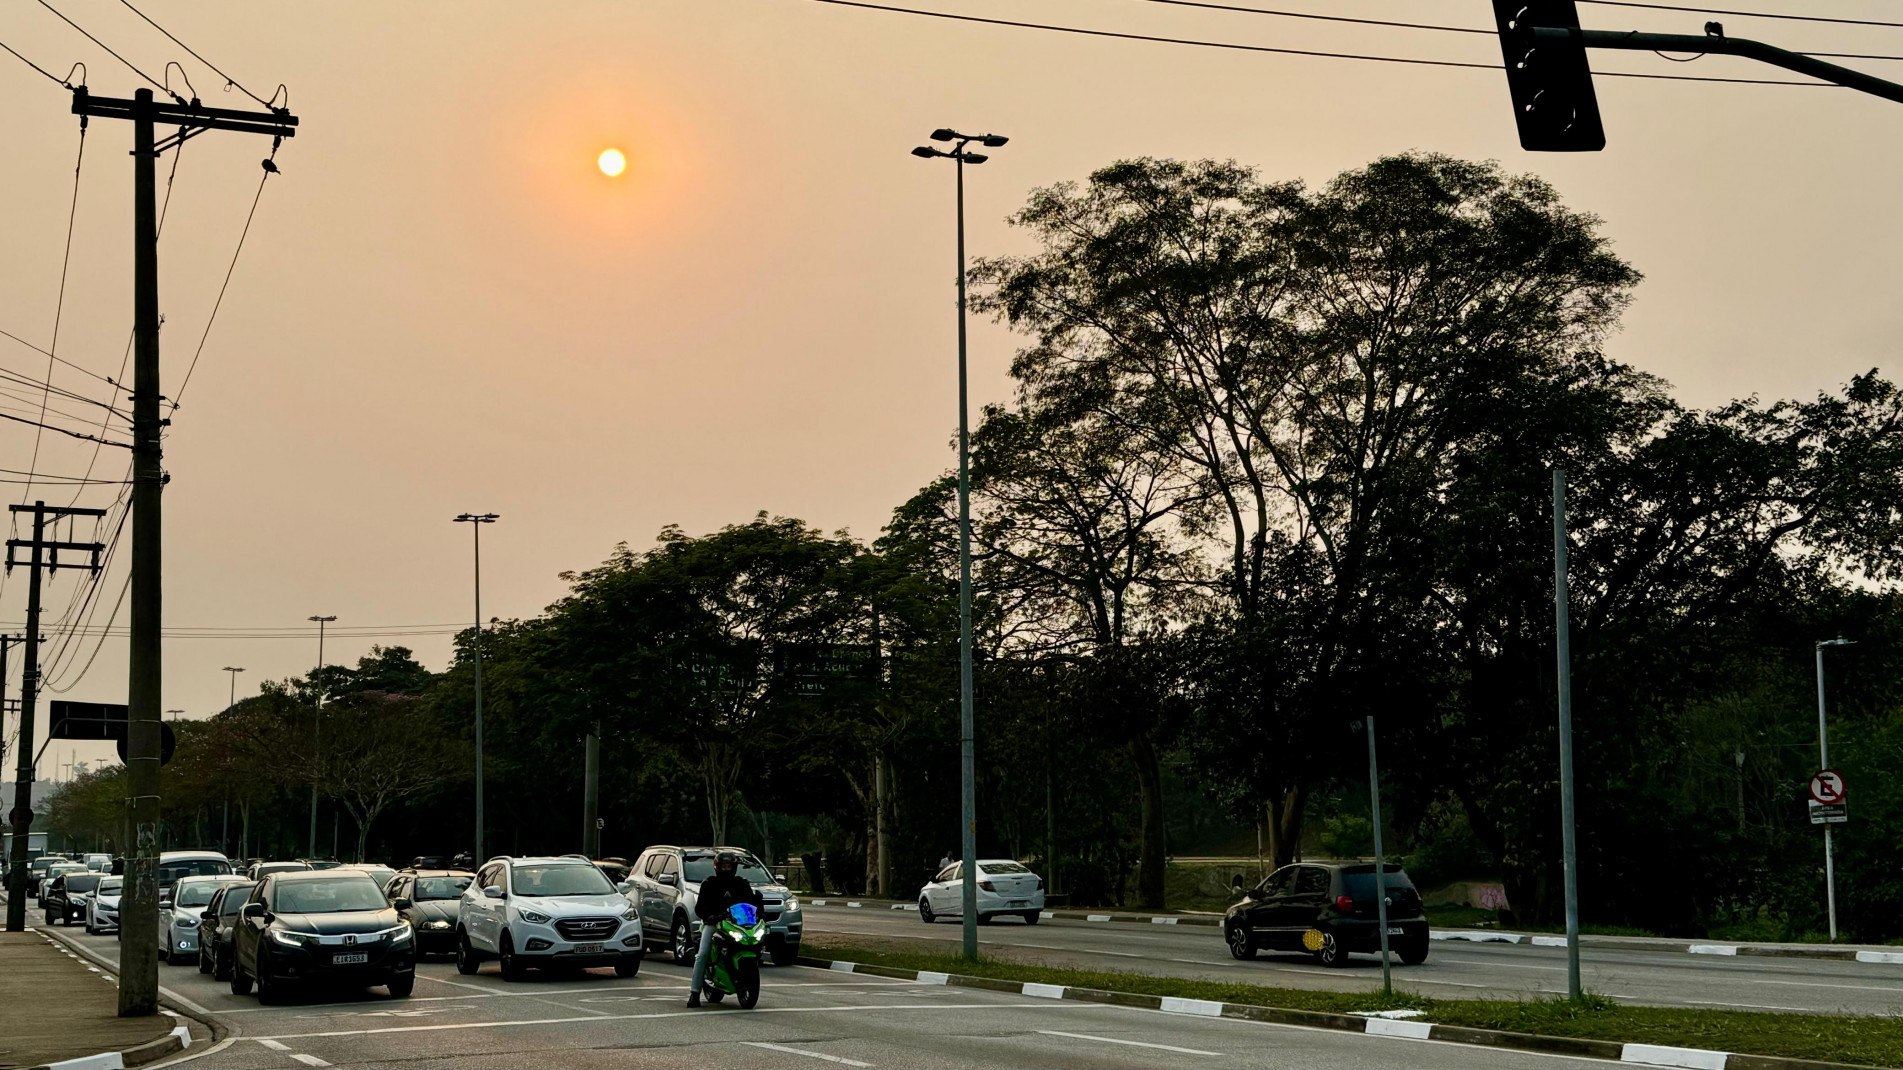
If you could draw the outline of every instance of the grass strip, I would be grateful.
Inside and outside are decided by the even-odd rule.
[[[952,954],[870,947],[865,942],[835,943],[814,934],[803,943],[802,954],[896,968],[960,974],[1021,982],[1025,981],[1298,1010],[1344,1013],[1396,1009],[1418,1009],[1434,1023],[1541,1035],[1654,1044],[1882,1067],[1903,1067],[1903,1019],[1634,1006],[1589,994],[1578,1002],[1557,998],[1515,1000],[1439,1000],[1399,991],[1389,998],[1378,992],[1332,992],[1049,966],[983,957],[972,963]]]

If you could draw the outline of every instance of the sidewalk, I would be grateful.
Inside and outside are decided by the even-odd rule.
[[[1667,938],[1581,935],[1580,947],[1727,956],[1812,958],[1880,964],[1903,964],[1903,947],[1838,944],[1763,944],[1690,940]],[[1151,914],[1116,911],[1091,912],[1063,909],[1042,911],[1042,918],[1091,922],[1218,927],[1223,922],[1218,914],[1202,912]],[[1438,940],[1565,947],[1564,935],[1485,929],[1433,929],[1430,938]],[[828,896],[806,899],[807,905],[824,908],[850,908],[874,910],[917,911],[916,903]]]
[[[182,1047],[173,1032],[183,1026],[181,1020],[166,1014],[124,1019],[117,1015],[118,991],[109,974],[72,955],[40,933],[30,930],[20,933],[0,932],[0,1070],[38,1066],[105,1053],[122,1053],[124,1066],[137,1066],[177,1052]]]

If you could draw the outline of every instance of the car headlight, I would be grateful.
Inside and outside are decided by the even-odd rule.
[[[443,920],[436,920],[428,923],[428,928],[435,930],[446,930],[452,927],[449,921]]]
[[[267,930],[274,941],[282,945],[290,947],[303,947],[306,939],[304,934],[273,928]]]
[[[533,924],[546,924],[550,922],[550,917],[535,911],[524,909],[519,911],[519,917],[524,921]]]
[[[800,910],[800,902],[796,895],[789,894],[786,898],[783,907],[784,912],[796,912]]]
[[[641,915],[638,908],[630,906],[622,913],[621,917],[625,920],[633,921],[639,919]]]
[[[195,929],[199,924],[199,920],[190,918],[180,918],[175,920],[175,924],[178,928],[185,929]]]
[[[410,925],[400,925],[390,932],[390,940],[393,945],[400,945],[413,939],[414,933]]]

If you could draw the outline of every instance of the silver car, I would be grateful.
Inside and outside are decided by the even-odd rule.
[[[222,885],[247,882],[244,877],[228,874],[180,877],[172,886],[168,897],[160,902],[159,921],[160,940],[159,958],[172,966],[195,962],[200,952],[199,929],[202,913],[210,902],[214,892]]]
[[[712,874],[716,854],[729,850],[739,857],[738,875],[748,880],[762,900],[761,916],[768,926],[767,946],[775,965],[791,965],[798,957],[803,931],[803,914],[798,896],[780,883],[752,853],[736,848],[662,846],[650,847],[637,859],[630,878],[634,886],[626,895],[640,911],[646,941],[669,948],[677,962],[691,965],[698,951],[700,924],[695,909],[700,883]]]
[[[89,934],[98,934],[119,929],[120,906],[123,882],[123,876],[103,876],[89,899],[85,921],[85,931]]]

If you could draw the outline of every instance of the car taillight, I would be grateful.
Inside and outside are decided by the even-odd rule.
[[[982,880],[977,883],[981,889],[987,891],[996,891],[995,887],[991,881],[987,880]]]
[[[1352,897],[1347,895],[1341,895],[1336,898],[1334,902],[1337,909],[1344,913],[1352,913],[1354,905],[1354,901]]]

